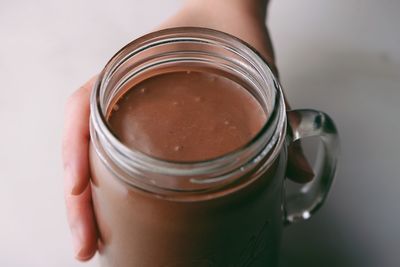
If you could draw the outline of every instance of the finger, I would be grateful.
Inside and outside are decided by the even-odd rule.
[[[302,183],[306,183],[310,181],[314,178],[314,172],[303,152],[300,142],[297,141],[289,145],[288,150],[288,160],[286,172],[286,176],[290,179],[295,182]]]
[[[69,99],[66,106],[65,117],[63,143],[63,159],[65,179],[65,185],[66,189],[70,194],[79,195],[86,188],[89,181],[88,156],[89,134],[89,102],[90,92],[96,78],[93,78],[73,94]]]
[[[81,261],[86,261],[92,258],[97,249],[97,228],[95,224],[94,214],[92,205],[91,194],[91,187],[89,183],[85,190],[79,195],[72,195],[65,191],[65,198],[67,209],[67,215],[69,224],[71,231],[73,242],[75,257]]]

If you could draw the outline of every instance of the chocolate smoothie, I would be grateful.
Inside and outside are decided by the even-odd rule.
[[[244,145],[252,139],[265,123],[266,116],[260,105],[252,95],[240,85],[227,78],[208,73],[193,71],[186,72],[176,72],[159,75],[146,80],[137,85],[126,93],[114,106],[111,115],[108,120],[112,130],[122,143],[133,149],[139,150],[149,155],[167,160],[180,161],[199,161],[214,158],[228,153]]]
[[[214,266],[218,267],[275,266],[278,257],[279,243],[282,226],[282,184],[285,166],[284,156],[279,157],[272,166],[260,176],[246,179],[223,190],[230,192],[219,195],[219,192],[204,193],[202,199],[197,201],[194,197],[172,199],[125,184],[105,165],[91,146],[90,155],[93,200],[100,237],[99,247],[101,263],[105,266],[176,267],[197,267]],[[267,116],[258,101],[243,87],[230,79],[214,74],[196,71],[182,71],[161,74],[142,81],[123,94],[113,107],[107,118],[111,131],[124,144],[134,150],[138,150],[153,157],[170,161],[188,162],[209,160],[226,154],[244,146],[259,132],[266,120]]]

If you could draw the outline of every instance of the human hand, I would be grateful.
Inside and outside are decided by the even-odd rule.
[[[89,103],[90,93],[96,78],[95,76],[71,95],[66,105],[63,139],[63,145],[62,149],[63,153],[64,177],[64,196],[66,204],[68,221],[71,231],[76,259],[83,261],[88,260],[95,254],[97,247],[97,230],[93,211],[89,173],[89,169],[88,154],[90,138],[89,131],[89,113],[90,115]]]
[[[97,231],[92,204],[89,172],[88,151],[90,139],[89,132],[89,95],[96,77],[94,77],[79,89],[69,98],[66,109],[63,145],[63,158],[65,175],[65,198],[67,209],[67,215],[72,234],[75,256],[79,260],[83,261],[91,259],[97,250]],[[183,26],[193,26],[210,28],[226,32],[238,37],[253,46],[264,58],[275,73],[277,72],[274,61],[273,51],[265,21],[267,0],[188,0],[178,13],[162,24],[158,29]],[[304,182],[312,179],[313,173],[302,153],[300,146],[291,146],[289,150],[288,170],[287,175],[295,181]]]

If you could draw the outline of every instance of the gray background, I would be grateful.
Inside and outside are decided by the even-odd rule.
[[[338,175],[327,203],[317,215],[307,222],[292,226],[285,230],[282,253],[282,266],[400,266],[400,141],[400,104],[400,1],[344,0],[306,0],[300,1],[276,0],[271,3],[269,23],[276,50],[283,85],[294,108],[309,107],[324,110],[334,118],[341,133],[342,153]],[[48,0],[24,1],[0,0],[0,179],[0,266],[82,266],[73,258],[64,207],[62,173],[60,156],[63,109],[67,96],[82,83],[101,69],[108,59],[124,44],[155,27],[178,8],[182,1],[135,1],[131,0],[103,1],[52,1]],[[96,259],[85,265],[96,266]]]

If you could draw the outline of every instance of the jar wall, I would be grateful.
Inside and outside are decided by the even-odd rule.
[[[93,202],[100,235],[100,260],[103,266],[266,266],[274,266],[278,260],[279,245],[282,229],[283,210],[282,209],[283,185],[286,163],[286,153],[283,149],[279,156],[271,167],[261,176],[249,178],[245,183],[224,190],[232,190],[227,194],[215,197],[211,193],[209,199],[183,201],[172,200],[129,186],[116,177],[103,163],[91,144],[90,156]]]

